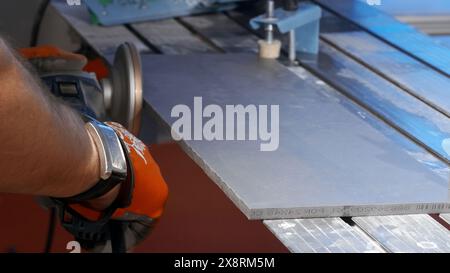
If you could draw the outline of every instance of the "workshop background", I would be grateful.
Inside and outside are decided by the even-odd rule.
[[[149,238],[133,251],[137,252],[287,252],[286,248],[270,232],[261,221],[249,221],[189,157],[181,150],[177,144],[152,145],[151,149],[170,188],[170,195],[165,214]],[[3,220],[0,226],[0,252],[39,252],[44,251],[47,234],[49,213],[38,205],[34,197],[8,194],[0,194],[0,216]],[[0,0],[0,33],[10,41],[14,47],[27,47],[30,43],[33,26],[42,0],[18,0],[12,1]],[[79,46],[79,38],[69,30],[66,24],[49,9],[43,19],[38,44],[54,44],[69,50],[76,50]],[[52,252],[67,252],[66,244],[72,240],[71,236],[58,225]],[[51,33],[68,33],[63,37],[59,36],[55,37]]]
[[[22,46],[27,46],[30,41],[33,22],[38,12],[36,12],[43,1],[41,0],[35,0],[31,1],[27,0],[18,0],[12,1],[2,0],[0,6],[0,30],[2,35],[6,35],[13,39],[16,44]]]
[[[92,60],[100,56],[111,65],[109,81],[113,83],[111,94],[140,95],[136,83],[143,77],[143,106],[141,138],[148,143],[163,143],[150,147],[170,188],[170,196],[164,216],[152,235],[135,252],[288,252],[278,239],[293,252],[450,252],[450,210],[448,182],[450,175],[450,111],[450,65],[450,0],[323,0],[303,1],[297,6],[296,0],[243,1],[235,10],[221,10],[224,6],[214,6],[215,14],[198,14],[187,6],[170,14],[171,18],[160,20],[166,4],[188,5],[188,1],[151,0],[164,6],[150,9],[133,1],[111,1],[83,0],[78,3],[64,0],[54,0],[44,15],[40,4],[48,1],[0,1],[0,31],[15,48],[36,44],[49,44],[74,52],[82,52]],[[227,142],[216,143],[184,140],[181,145],[166,143],[173,120],[170,108],[182,104],[195,108],[196,96],[205,104],[280,106],[277,136],[279,148],[271,153],[258,153],[252,142]],[[46,241],[49,215],[31,196],[0,195],[0,215],[5,219],[0,226],[0,252],[42,252]],[[133,51],[123,59],[120,48],[125,41],[131,41],[141,53],[142,73],[137,69]],[[58,226],[53,252],[68,252],[66,245],[72,238]],[[259,58],[278,58],[277,62],[263,62]],[[92,23],[117,24],[111,27],[102,27]],[[136,104],[125,107],[136,109]]]

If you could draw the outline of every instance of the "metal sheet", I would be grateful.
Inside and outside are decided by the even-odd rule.
[[[202,96],[203,104],[232,105],[240,104],[269,105],[280,105],[280,148],[273,152],[259,152],[259,141],[184,141],[182,145],[190,155],[225,192],[248,217],[255,219],[312,217],[409,213],[427,213],[433,211],[450,211],[448,200],[448,169],[446,165],[346,98],[303,70],[295,69],[296,75],[288,72],[286,68],[274,61],[258,61],[254,55],[238,54],[210,55],[209,54],[179,56],[143,56],[144,78],[144,99],[169,126],[177,119],[171,117],[171,110],[175,105],[184,104],[192,108],[194,96]],[[423,203],[439,203],[439,206],[422,206]]]
[[[303,66],[314,71],[344,93],[357,101],[381,117],[387,122],[429,149],[448,163],[450,158],[450,127],[447,117],[433,109],[429,105],[449,115],[445,109],[450,109],[450,92],[446,92],[450,87],[450,80],[446,77],[368,34],[360,32],[349,32],[327,33],[331,25],[320,28],[325,32],[321,37],[337,45],[348,54],[357,56],[372,53],[371,62],[361,59],[357,61],[364,63],[366,67],[331,47],[326,43],[321,43],[320,54],[314,62],[311,58],[299,59]],[[407,94],[404,90],[385,80],[380,75],[392,82],[407,89],[413,96]],[[346,24],[342,19],[334,22],[347,29]],[[220,41],[222,37],[213,35],[214,39]],[[372,68],[376,73],[370,72]],[[333,31],[337,28],[332,26]]]
[[[440,214],[440,217],[446,221],[446,222],[450,224],[450,214]]]
[[[166,20],[133,24],[130,26],[139,33],[144,38],[155,47],[163,54],[187,54],[191,53],[214,52],[215,50],[197,36],[192,33],[177,21],[173,19],[168,19]]]
[[[450,92],[446,92],[450,87],[450,80],[445,76],[431,69],[427,66],[366,33],[353,31],[349,32],[341,32],[349,28],[345,21],[327,13],[327,18],[334,18],[334,24],[327,24],[321,27],[322,38],[336,46],[347,54],[354,56],[357,62],[325,43],[320,43],[320,54],[314,62],[311,58],[299,59],[302,65],[313,71],[336,87],[343,93],[354,99],[381,117],[387,122],[433,152],[446,162],[450,161],[450,127],[448,118],[443,114],[439,113],[435,109],[450,115]],[[227,42],[219,35],[210,34],[220,43]],[[361,55],[370,55],[370,58],[357,58]],[[326,33],[331,30],[338,33]],[[403,90],[407,90],[412,96]],[[404,89],[397,87],[401,85]]]
[[[365,231],[376,240],[385,248],[392,252],[421,253],[446,253],[450,252],[450,232],[428,215],[405,215],[403,216],[388,216],[366,217],[354,217],[353,220],[356,223]]]
[[[339,218],[322,218],[318,219],[302,219],[280,220],[265,220],[264,223],[274,234],[291,252],[298,253],[381,253],[386,252],[376,242],[358,229],[355,229]]]
[[[361,65],[322,42],[320,54],[315,63],[309,57],[304,61],[300,59],[305,67],[311,69],[340,88],[342,92],[352,97],[382,117],[389,123],[431,150],[449,163],[450,155],[450,127],[447,117],[427,105],[418,99],[411,96],[398,87],[390,83]],[[335,36],[342,35],[342,40],[351,47],[346,53],[355,54],[380,48],[380,55],[385,51],[385,47],[392,49],[387,56],[373,56],[374,62],[369,64],[374,69],[380,66],[387,71],[385,76],[391,79],[398,79],[401,84],[419,90],[414,92],[416,96],[421,95],[430,104],[429,99],[441,106],[442,110],[450,107],[450,93],[445,91],[450,87],[450,79],[432,70],[428,67],[385,44],[372,36],[362,33],[360,39],[346,38],[356,32],[351,33],[323,34],[324,37],[333,41],[336,40]],[[225,36],[215,31],[212,19],[219,18],[219,29],[225,30],[229,33],[237,33],[229,26],[236,24],[223,15],[214,15],[210,20],[210,27],[205,31],[201,24],[192,23],[192,27],[197,31],[210,38],[218,45],[232,46],[231,40]],[[403,59],[402,63],[410,61],[411,65],[400,66],[398,60]],[[257,39],[248,32],[245,37],[246,40]],[[390,59],[394,54],[397,58]],[[326,32],[328,29],[321,28]]]
[[[324,39],[367,66],[385,78],[395,83],[433,107],[450,117],[450,78],[438,73],[427,66],[364,32],[348,32],[346,33],[335,33],[321,34]]]
[[[123,26],[105,27],[97,26],[91,24],[89,12],[84,4],[76,6],[70,6],[64,1],[52,1],[52,5],[58,12],[74,29],[84,40],[96,50],[97,50],[99,54],[105,57],[113,55],[119,45],[126,41],[134,43],[140,52],[151,52],[151,50],[146,46],[127,29]]]
[[[354,0],[342,0],[338,1],[332,0],[313,0],[325,8],[337,14],[358,25],[362,28],[413,56],[419,60],[449,76],[450,74],[450,51],[449,49],[434,42],[432,38],[426,35],[421,33],[411,26],[400,22],[388,15],[364,3]]]
[[[180,18],[181,21],[188,25],[201,35],[212,42],[226,52],[231,53],[241,53],[250,52],[257,53],[257,37],[253,35],[247,30],[239,25],[223,14],[210,14],[212,15],[207,15],[187,17]]]
[[[357,226],[351,227],[339,218],[321,218],[323,219],[281,220],[268,220],[264,221],[267,227],[293,252],[324,252],[328,251],[341,252],[349,252],[356,251],[351,247],[358,246],[364,246],[357,243],[352,243],[349,249],[346,244],[338,244],[341,246],[338,250],[328,236],[332,237],[336,234],[341,234],[343,238],[349,237],[354,238],[361,236],[362,241],[374,242]],[[207,38],[212,40],[216,44],[233,51],[239,50],[239,45],[234,42],[230,37],[239,36],[243,40],[256,40],[255,36],[248,32],[243,31],[236,27],[236,23],[221,14],[214,14],[205,19],[208,23],[208,29],[212,29],[212,25],[219,25],[221,30],[219,33],[212,31],[206,31],[202,24],[196,24],[196,20],[201,22],[204,16],[196,17],[195,21],[190,23],[191,27]],[[342,19],[327,15],[322,20],[321,30],[328,31],[355,31],[350,24],[342,24]],[[395,93],[400,95],[396,97],[384,96],[388,99],[394,99],[395,104],[402,101],[407,105],[415,99],[397,89]],[[306,221],[318,221],[319,224],[308,223],[309,229],[299,228],[297,221],[305,222]],[[230,12],[233,18],[247,22],[248,18],[241,14],[234,12]],[[361,71],[366,71],[366,68],[352,66],[359,71],[357,78],[367,78],[368,71],[365,75],[360,75]],[[324,231],[323,236],[311,236],[311,231],[318,234],[318,230]],[[378,90],[383,90],[389,83],[383,82]],[[378,86],[380,79],[374,83],[369,85],[369,87]],[[423,109],[427,107],[421,106],[417,112],[423,114]],[[307,76],[303,73],[298,73],[303,79]],[[449,214],[441,214],[441,217],[446,216],[450,219]],[[319,228],[327,222],[326,228]],[[433,120],[432,116],[426,115],[428,119]],[[361,252],[365,251],[363,247],[357,251]],[[409,97],[406,101],[400,98]],[[371,75],[372,78],[379,78],[374,75]],[[424,111],[429,113],[434,111],[430,110]],[[361,92],[369,92],[367,89]],[[387,90],[392,90],[392,88],[387,88]],[[395,229],[395,225],[390,228]],[[322,66],[323,69],[328,66]],[[389,92],[385,94],[393,94]]]
[[[316,61],[299,59],[305,67],[311,69],[342,92],[360,103],[381,117],[388,123],[430,150],[446,162],[450,162],[450,125],[449,118],[410,94],[361,65],[325,43],[321,43],[320,52]],[[436,102],[442,105],[448,104],[442,99],[438,100],[439,93],[450,101],[450,93],[444,94],[450,87],[450,80],[444,88],[444,78],[440,85],[442,89],[429,97],[436,98]],[[433,83],[426,84],[422,86],[433,86]],[[412,80],[412,82],[419,82],[419,80]],[[422,87],[423,92],[428,92]],[[398,71],[391,74],[401,73]]]

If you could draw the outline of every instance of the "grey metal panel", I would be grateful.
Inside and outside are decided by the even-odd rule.
[[[362,28],[413,56],[448,76],[450,75],[450,51],[449,49],[434,42],[432,38],[419,32],[413,27],[409,25],[401,23],[392,17],[364,3],[354,0],[342,0],[338,1],[332,0],[313,0],[325,8],[337,14],[358,25]]]
[[[132,24],[131,27],[141,34],[144,38],[164,54],[181,54],[209,52],[214,52],[215,50],[197,36],[192,33],[177,21],[174,19],[168,19],[157,21],[147,22]]]
[[[259,152],[259,142],[245,141],[183,141],[182,145],[188,153],[227,194],[249,218],[258,219],[390,214],[397,213],[428,213],[434,211],[450,211],[448,200],[448,167],[442,162],[316,78],[300,68],[293,69],[297,75],[288,72],[285,67],[274,61],[258,61],[254,55],[238,54],[221,54],[217,55],[202,54],[177,56],[143,56],[144,80],[144,99],[169,126],[176,120],[170,114],[172,107],[179,104],[185,104],[192,108],[194,96],[202,96],[204,105],[213,103],[223,107],[229,104],[280,105],[280,148],[273,152]],[[422,206],[423,203],[440,203],[434,206]]]
[[[450,214],[440,214],[440,217],[446,221],[446,222],[450,224]]]
[[[409,92],[449,116],[450,116],[450,78],[434,71],[424,64],[405,54],[364,32],[345,32],[341,33],[334,33],[322,34],[323,38],[354,58],[363,63],[384,77],[404,88]]]
[[[274,234],[291,252],[298,253],[381,253],[386,252],[376,242],[358,229],[354,229],[340,218],[322,218],[318,219],[296,219],[274,220],[265,220],[264,223]]]
[[[300,57],[301,64],[307,68],[314,71],[337,87],[342,92],[351,97],[378,115],[384,118],[384,120],[432,151],[448,163],[450,156],[450,125],[447,117],[427,105],[431,105],[450,115],[450,92],[446,92],[450,85],[450,80],[446,77],[368,34],[360,32],[349,32],[327,33],[329,26],[321,29],[326,33],[321,36],[328,41],[341,45],[344,44],[348,46],[342,48],[347,54],[362,55],[367,52],[372,53],[372,62],[366,62],[366,67],[354,61],[325,43],[321,43],[319,57],[314,61],[309,58],[304,59]],[[400,88],[382,78],[381,73],[389,80],[394,82],[398,85],[405,86],[416,96],[427,102],[427,104],[405,92]],[[221,36],[212,36],[217,40],[221,40]],[[335,23],[346,25],[340,20]],[[378,74],[373,73],[369,69],[375,70]],[[355,38],[358,34],[362,37]],[[365,61],[359,59],[360,63]]]
[[[304,66],[314,71],[324,79],[330,82],[342,92],[360,103],[381,117],[387,122],[422,145],[431,150],[446,162],[450,162],[450,121],[448,117],[378,75],[325,43],[320,42],[320,54],[315,61],[299,59]],[[446,92],[450,87],[450,81],[442,79],[440,86],[436,80],[436,85],[442,88],[429,96],[441,105],[448,105],[450,111],[450,104],[444,101],[446,97],[450,103],[450,92]],[[425,87],[429,87],[433,90],[431,82],[426,85],[423,81],[422,92],[428,92]],[[429,69],[424,71],[424,75],[433,71]],[[391,76],[397,72],[387,73]],[[410,82],[419,82],[417,79]],[[442,96],[439,100],[438,94]]]
[[[431,150],[448,163],[450,158],[450,126],[448,118],[427,105],[418,99],[408,94],[398,87],[369,70],[369,68],[386,75],[385,77],[392,81],[397,80],[398,85],[407,86],[415,96],[420,97],[430,105],[434,105],[443,111],[448,108],[450,117],[450,92],[446,92],[450,85],[450,81],[447,77],[440,74],[412,58],[387,45],[375,38],[365,33],[361,33],[360,39],[354,38],[359,32],[321,34],[324,39],[337,43],[338,37],[342,36],[341,43],[346,44],[349,48],[342,48],[349,54],[359,55],[365,52],[376,52],[373,57],[373,62],[367,63],[368,68],[354,61],[325,43],[321,43],[320,54],[315,62],[309,58],[299,59],[304,66],[316,72],[323,78],[328,80],[342,92],[346,94],[384,118],[386,121]],[[221,36],[212,34],[215,40],[221,40]],[[327,27],[322,29],[324,33],[328,31]]]
[[[84,4],[77,6],[70,6],[64,1],[52,1],[52,5],[58,12],[74,29],[81,37],[104,57],[108,55],[113,55],[119,45],[126,41],[134,43],[141,52],[150,52],[151,50],[146,46],[127,29],[123,26],[104,27],[91,24],[88,10]]]
[[[368,81],[372,84],[366,84],[361,92],[371,92],[365,88],[373,89],[374,88],[382,93],[386,92],[384,97],[396,104],[405,105],[416,105],[415,111],[410,114],[423,115],[425,112],[426,119],[434,120],[433,116],[440,116],[438,124],[443,125],[444,120],[440,114],[423,106],[416,107],[420,104],[415,99],[397,89],[390,84],[380,79],[371,82],[370,79],[379,78],[375,75],[371,75],[366,68],[357,65],[345,66],[344,62],[340,62],[336,55],[329,54],[325,54],[329,60],[325,66],[322,62],[321,68],[326,76],[330,74],[330,66],[336,62],[347,69],[351,69],[356,73],[354,78],[357,82],[364,81]],[[264,221],[265,225],[293,252],[307,252],[328,251],[327,247],[330,243],[326,236],[312,237],[311,233],[298,231],[296,220],[284,219],[286,220],[276,220]],[[322,24],[322,30],[326,31],[338,29],[347,29],[351,30],[351,27],[336,20],[330,24]],[[348,225],[338,218],[331,220],[328,217],[323,219],[316,219],[319,221],[335,221],[335,219],[339,219],[342,225],[348,228]],[[354,235],[358,232],[362,234],[360,227],[356,226],[349,231]],[[358,91],[358,86],[350,83],[346,86],[351,90]],[[375,40],[379,43],[379,41],[370,36],[368,43],[365,48],[372,48],[370,41]],[[441,216],[447,216],[450,224],[450,214],[441,214]],[[311,232],[316,233],[319,228],[313,228]],[[349,73],[343,73],[342,77],[349,76]],[[299,221],[310,221],[314,219],[303,219]],[[438,74],[435,74],[436,77],[444,78]],[[362,238],[368,237],[364,232]],[[354,64],[351,60],[346,60],[346,63],[350,62]],[[214,39],[222,39],[219,36]],[[337,23],[341,27],[336,27]],[[326,234],[331,234],[329,230]],[[354,47],[360,44],[355,45],[351,43]],[[390,71],[391,74],[396,71]],[[390,228],[396,228],[394,225]],[[213,37],[216,36],[212,32]],[[307,240],[309,244],[305,244]]]
[[[253,35],[247,30],[223,14],[219,13],[220,14],[215,14],[180,18],[180,20],[191,27],[201,35],[211,41],[225,51],[231,53],[257,52],[257,37]]]
[[[428,215],[423,214],[421,215],[387,216],[365,217],[356,217],[352,218],[354,222],[376,240],[385,248],[392,252],[405,252],[409,253],[414,252],[426,253],[430,252],[437,253],[445,252],[446,253],[450,252],[450,232]]]

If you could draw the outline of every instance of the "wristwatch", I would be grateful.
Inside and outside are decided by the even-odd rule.
[[[69,203],[79,203],[97,198],[107,193],[120,183],[126,180],[127,176],[127,161],[123,143],[112,128],[91,118],[85,125],[85,128],[92,138],[94,142],[98,152],[100,160],[100,179],[98,183],[86,191],[75,196],[61,199]]]
[[[64,198],[51,198],[52,202],[57,209],[62,226],[69,232],[74,235],[76,240],[85,248],[90,248],[111,238],[111,231],[109,226],[110,220],[114,212],[119,208],[127,207],[131,202],[134,185],[134,175],[130,160],[126,151],[126,146],[116,133],[112,128],[88,116],[84,116],[85,124],[85,128],[92,138],[97,148],[100,159],[100,167],[101,173],[99,182],[91,188],[86,191],[75,196]],[[121,184],[120,190],[118,196],[109,207],[102,211],[100,218],[94,221],[86,218],[70,206],[71,204],[80,203],[95,199],[106,194],[118,184]]]

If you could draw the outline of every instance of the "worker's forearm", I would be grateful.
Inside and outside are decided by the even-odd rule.
[[[96,149],[79,116],[71,109],[50,96],[14,56],[0,38],[0,175],[0,192],[33,194],[60,197],[72,196],[88,189],[99,180],[99,162]]]

